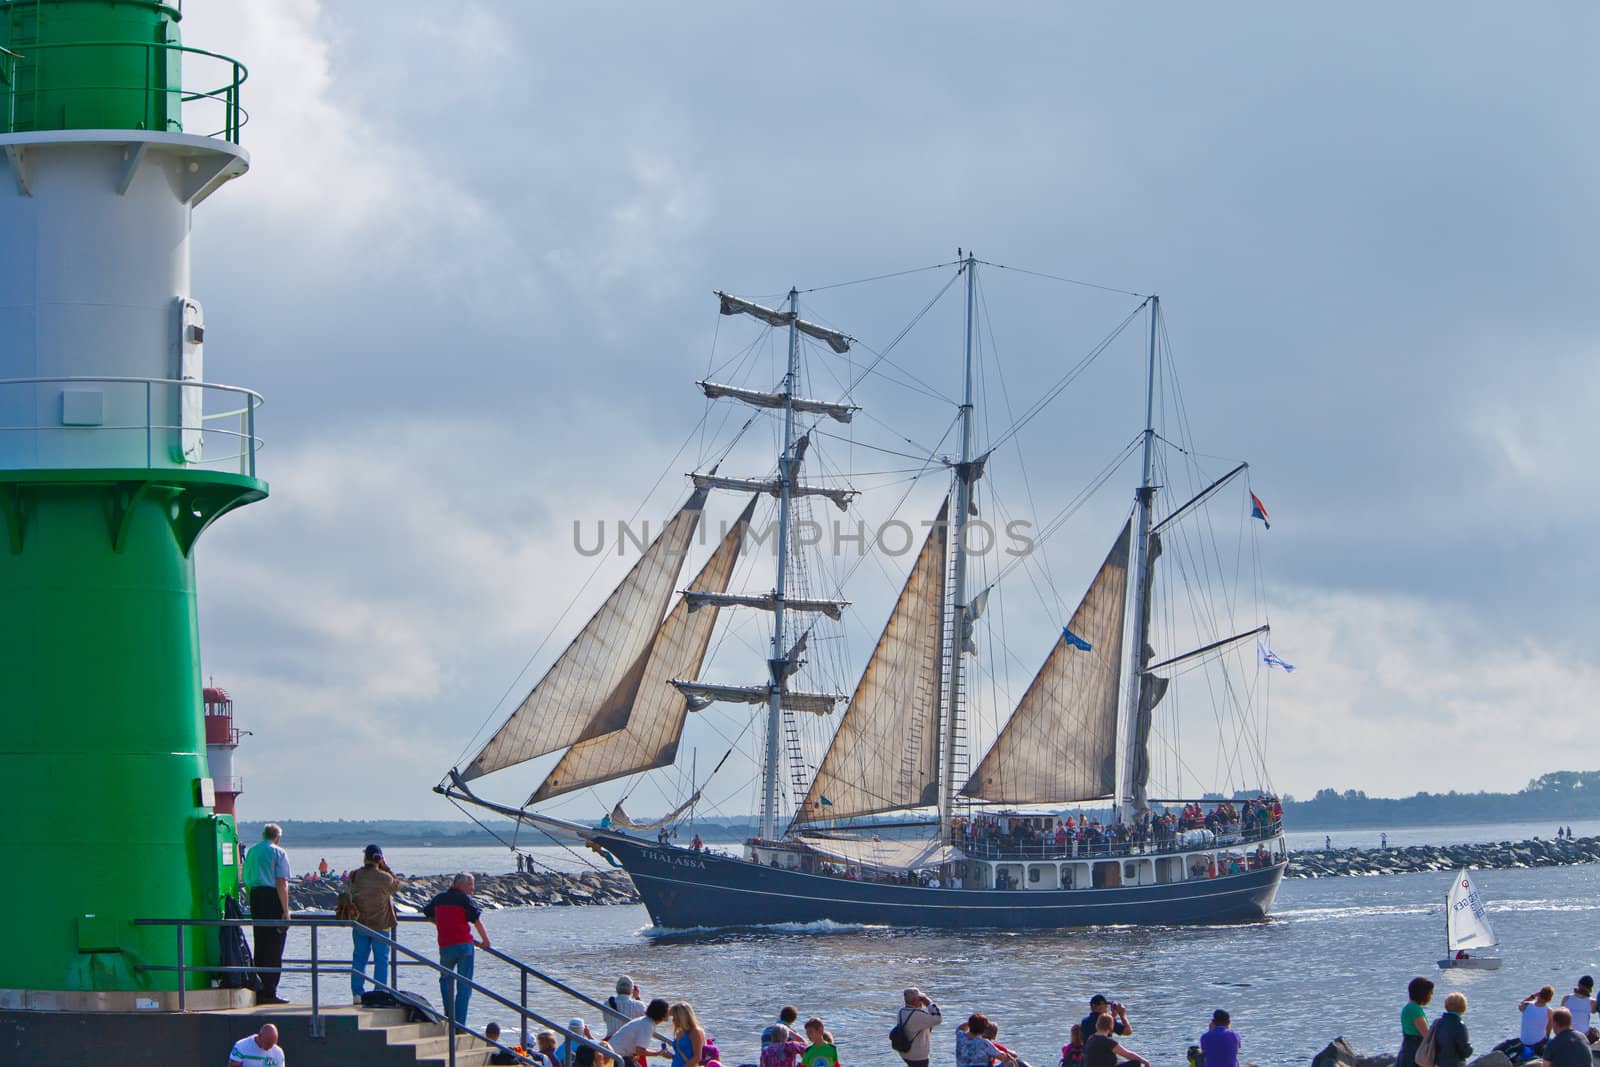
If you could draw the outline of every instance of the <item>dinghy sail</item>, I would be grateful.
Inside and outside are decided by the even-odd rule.
[[[1472,956],[1472,952],[1494,947],[1498,944],[1483,901],[1467,872],[1463,870],[1456,873],[1446,897],[1445,909],[1447,958],[1439,961],[1439,967],[1462,967],[1486,969],[1497,969],[1500,962],[1497,958]]]

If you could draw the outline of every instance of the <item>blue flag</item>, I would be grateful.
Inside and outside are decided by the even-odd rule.
[[[1063,627],[1063,636],[1069,645],[1083,651],[1092,651],[1092,646],[1089,642],[1070,631],[1071,630]]]

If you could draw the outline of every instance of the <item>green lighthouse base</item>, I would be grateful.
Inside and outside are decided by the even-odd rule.
[[[0,989],[15,991],[156,991],[177,989],[176,974],[146,968],[176,965],[179,948],[174,928],[134,926],[139,918],[220,918],[222,894],[238,868],[230,821],[212,813],[203,726],[193,547],[201,532],[221,514],[268,495],[264,481],[201,469],[0,471],[0,602],[0,676],[6,680],[5,726],[0,735],[0,776],[16,798],[10,819],[0,820],[0,867],[21,883],[49,880],[50,892],[33,895],[0,954]],[[189,933],[182,949],[186,963],[216,962],[218,938],[214,929]],[[212,982],[204,975],[192,977],[189,988],[206,989]]]

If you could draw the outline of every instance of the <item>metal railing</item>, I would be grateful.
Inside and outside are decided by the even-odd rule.
[[[72,41],[64,42],[18,44],[22,52],[2,50],[8,63],[0,68],[7,97],[4,133],[27,132],[40,129],[39,100],[79,94],[137,94],[144,99],[139,129],[153,129],[158,121],[162,132],[183,132],[183,108],[196,103],[221,111],[219,128],[201,135],[239,144],[241,127],[248,122],[248,113],[240,103],[240,89],[249,76],[246,66],[232,57],[176,43],[124,41]],[[54,49],[90,49],[144,49],[141,84],[39,84],[43,55]],[[168,83],[169,59],[181,63],[184,57],[196,57],[225,65],[226,74],[219,73],[215,89],[184,90],[179,77]],[[169,114],[163,98],[175,98],[177,105]],[[18,84],[32,74],[33,86],[24,90]],[[111,69],[114,64],[106,63],[100,69]],[[26,128],[18,131],[19,122]]]
[[[1245,827],[1235,824],[1224,830],[1210,832],[1211,840],[1207,842],[1181,843],[1180,837],[1202,827],[1168,833],[1139,840],[1108,840],[1094,841],[1071,838],[1061,845],[1052,840],[1015,844],[993,839],[956,843],[969,858],[994,860],[1029,859],[1066,859],[1169,855],[1271,841],[1282,834],[1282,823],[1276,820],[1265,826]]]
[[[141,964],[140,971],[178,974],[178,1011],[186,1011],[187,978],[196,974],[211,976],[232,973],[306,974],[310,977],[311,997],[310,1036],[326,1037],[322,1005],[321,978],[349,978],[358,973],[351,963],[329,964],[320,951],[318,932],[329,927],[357,931],[390,948],[391,982],[380,982],[362,971],[363,983],[391,994],[399,994],[398,971],[402,952],[413,966],[420,966],[454,982],[454,989],[478,993],[519,1017],[522,1049],[529,1049],[529,1023],[535,1023],[566,1038],[569,1063],[576,1048],[585,1046],[612,1057],[616,1054],[599,1041],[574,1032],[527,1007],[529,977],[545,983],[575,999],[605,1011],[603,1004],[494,948],[477,948],[518,969],[520,977],[520,1001],[515,1001],[472,979],[466,978],[383,932],[373,930],[355,921],[319,916],[302,916],[286,919],[135,919],[135,926],[169,926],[175,929],[176,955],[174,965]],[[246,926],[309,930],[309,959],[285,959],[279,968],[193,964],[186,960],[185,935],[190,930]],[[542,1062],[517,1052],[512,1046],[489,1039],[483,1032],[456,1021],[453,1012],[437,1012],[446,1030],[448,1063],[456,1064],[458,1037],[464,1033],[514,1057],[518,1063],[534,1064]],[[407,916],[406,920],[428,920]]]
[[[238,474],[256,476],[256,453],[263,446],[255,431],[256,410],[265,402],[263,396],[247,388],[197,380],[107,376],[64,376],[51,377],[0,379],[0,410],[13,405],[6,393],[13,388],[46,385],[77,386],[106,385],[119,392],[123,387],[135,391],[135,401],[124,407],[138,408],[142,399],[143,421],[84,424],[73,424],[60,421],[46,424],[0,425],[0,435],[19,432],[82,435],[118,434],[132,436],[136,442],[142,437],[145,468],[157,469],[158,450],[163,450],[160,457],[173,465],[221,469],[221,465],[236,466]],[[157,390],[166,390],[162,407],[177,409],[178,423],[156,420]],[[83,465],[75,461],[68,463],[28,463],[29,469],[64,469]],[[230,406],[226,410],[205,412],[206,400],[220,396]],[[191,422],[186,409],[193,398],[197,417]],[[210,450],[208,439],[225,443],[216,451]],[[7,439],[0,436],[0,454],[7,446]]]

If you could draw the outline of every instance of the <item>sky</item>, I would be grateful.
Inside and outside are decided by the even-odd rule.
[[[1592,42],[1600,14],[1587,5],[1029,5],[740,9],[624,4],[607,15],[551,5],[284,0],[271,4],[190,6],[185,42],[243,59],[251,170],[195,211],[193,288],[206,307],[209,376],[264,392],[262,469],[273,494],[211,528],[197,552],[204,672],[237,700],[246,818],[455,817],[429,789],[521,695],[610,587],[572,547],[573,522],[667,512],[684,494],[683,462],[665,464],[706,411],[692,382],[760,331],[716,316],[713,288],[760,297],[952,261],[959,245],[989,261],[1160,296],[1194,438],[1213,457],[1247,457],[1273,529],[1244,528],[1261,561],[1275,649],[1300,669],[1274,678],[1264,734],[1272,786],[1301,797],[1327,786],[1384,795],[1520,787],[1540,772],[1596,767],[1576,728],[1600,679],[1599,628],[1586,596],[1600,568],[1587,434],[1600,396],[1596,301]],[[992,327],[984,352],[1021,409],[1139,300],[986,267]],[[1139,343],[1132,332],[1028,429],[1039,513],[1051,514],[1139,429]],[[933,272],[807,295],[803,306],[881,350],[947,277]],[[945,398],[959,390],[960,301],[944,300],[892,357]],[[1123,489],[1051,545],[1067,609],[1102,557],[1129,499]],[[872,382],[857,401],[928,445],[953,412]],[[857,672],[901,576],[886,573],[860,603]],[[579,796],[560,813],[594,819],[617,793]],[[539,775],[510,773],[497,798],[519,802]],[[1013,644],[1019,662],[1038,662],[1049,637]],[[852,449],[842,462],[865,473],[883,458]],[[749,790],[728,790],[726,814],[748,813]],[[659,811],[669,786],[629,802]],[[696,758],[712,762],[722,746],[708,733]]]

